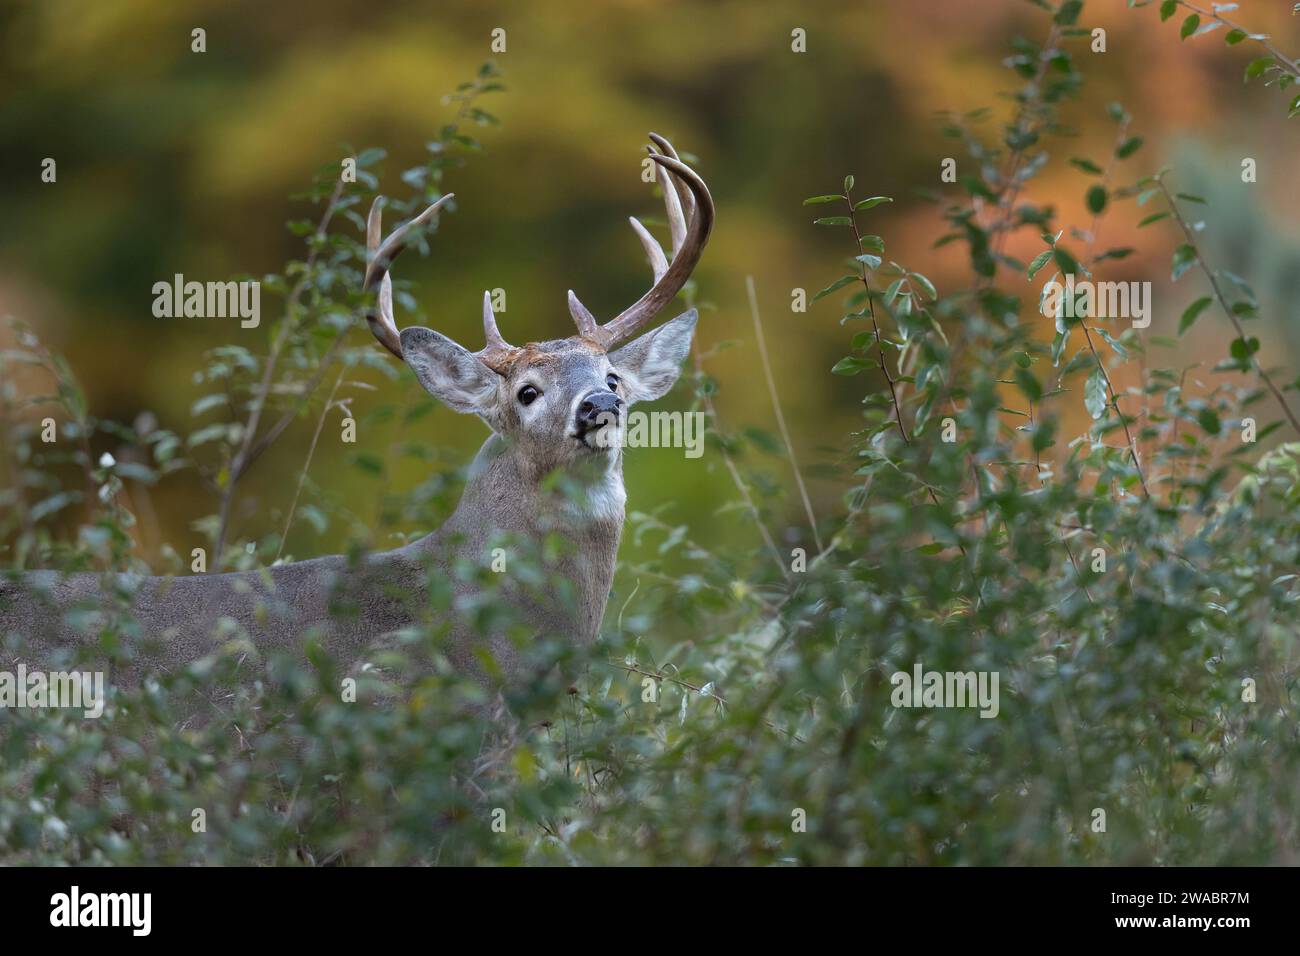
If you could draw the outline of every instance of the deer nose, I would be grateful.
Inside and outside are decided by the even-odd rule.
[[[593,426],[601,426],[607,422],[601,418],[608,415],[617,420],[623,402],[613,391],[598,391],[590,394],[581,402],[577,410],[577,425],[584,429]]]

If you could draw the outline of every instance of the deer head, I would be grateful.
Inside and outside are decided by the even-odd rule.
[[[369,260],[365,281],[366,291],[378,287],[377,306],[367,313],[368,325],[381,344],[412,368],[423,387],[453,409],[480,416],[493,430],[517,446],[540,474],[590,457],[616,455],[627,408],[634,402],[658,399],[672,387],[689,348],[698,313],[693,309],[651,331],[644,331],[686,284],[709,237],[714,219],[714,206],[704,181],[680,159],[666,139],[652,133],[648,152],[658,168],[672,241],[672,260],[636,218],[630,220],[653,271],[653,286],[630,307],[601,325],[570,289],[567,303],[578,333],[569,338],[512,346],[501,336],[487,291],[483,301],[484,348],[474,353],[439,332],[417,326],[398,331],[393,314],[389,268],[413,231],[430,220],[452,195],[448,194],[380,242],[380,198],[371,207],[367,233]]]

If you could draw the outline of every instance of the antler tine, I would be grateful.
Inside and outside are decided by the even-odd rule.
[[[497,325],[491,299],[491,293],[485,290],[483,300],[483,323],[486,346],[475,354],[478,358],[495,371],[504,374],[504,370],[512,354],[515,350],[502,336]]]
[[[641,242],[653,274],[653,281],[657,283],[668,269],[668,261],[661,246],[635,217],[629,217],[629,221]]]
[[[393,314],[392,301],[392,284],[390,276],[385,273],[381,281],[378,297],[378,312],[368,311],[366,317],[370,329],[381,344],[399,359],[403,358],[400,343],[400,337]]]
[[[371,243],[378,237],[380,209],[384,198],[378,196],[372,205],[367,228],[367,242],[371,252],[363,288],[369,291],[389,269],[393,261],[405,248],[410,232],[423,226],[433,218],[445,203],[454,198],[454,194],[448,193],[425,209],[421,214],[399,227],[381,243],[371,248]]]
[[[675,187],[680,208],[684,216],[682,223],[683,227],[694,216],[694,198],[690,190],[674,176],[667,176],[668,181]],[[682,161],[675,149],[667,139],[655,133],[649,133],[650,137],[658,152],[680,162]],[[670,221],[673,214],[669,211]]]
[[[377,307],[366,312],[367,323],[377,340],[389,351],[399,359],[403,358],[392,305],[392,285],[389,269],[392,262],[404,249],[410,232],[426,224],[453,195],[449,193],[431,205],[418,216],[398,228],[381,244],[383,197],[376,197],[368,213],[366,233],[368,259],[363,286],[363,291],[369,291],[379,284]]]
[[[686,207],[681,198],[681,194],[671,174],[661,169],[659,175],[666,216],[670,230],[672,253],[674,258],[683,244],[688,226],[688,219],[684,212]],[[647,146],[647,153],[652,157],[659,155],[668,155],[656,152],[653,147]]]
[[[392,281],[389,272],[392,262],[405,248],[412,232],[429,222],[454,194],[448,193],[425,209],[421,214],[402,225],[381,242],[383,197],[376,198],[369,211],[366,230],[368,258],[363,289],[368,292],[378,284],[377,308],[368,310],[366,314],[367,323],[378,341],[396,357],[404,360],[392,305]],[[484,349],[474,354],[493,370],[503,374],[514,351],[501,335],[496,323],[489,292],[484,292],[483,319],[486,344]]]
[[[376,310],[367,310],[366,315],[367,324],[378,341],[397,357],[401,359],[400,340],[392,310],[392,288],[391,279],[385,270],[381,279]],[[367,282],[370,281],[369,269],[379,250],[382,225],[382,197],[376,197],[369,211],[367,221]]]
[[[685,187],[678,183],[674,177],[665,174],[661,185],[664,195],[666,213],[673,241],[674,255],[680,247],[691,214],[685,210],[693,210],[693,198]],[[629,221],[642,245],[653,274],[653,281],[657,283],[668,269],[668,261],[661,246],[635,217],[629,217]],[[658,134],[650,133],[651,138],[659,147],[658,151],[674,159],[680,159],[669,142]],[[654,147],[647,145],[647,151],[653,155],[656,151]]]
[[[653,287],[633,305],[599,328],[597,338],[609,351],[633,338],[672,300],[686,283],[697,263],[711,233],[716,211],[706,184],[693,170],[679,159],[667,141],[653,133],[651,138],[663,151],[650,150],[650,156],[663,174],[663,189],[671,227],[677,222],[673,238],[674,253],[671,262],[663,266],[664,253],[640,224],[633,219],[633,225],[650,261],[655,277]],[[683,209],[691,209],[688,221]],[[677,231],[684,224],[679,242]],[[681,195],[689,193],[690,199],[683,200]]]
[[[573,319],[581,337],[599,340],[599,324],[592,313],[583,305],[572,290],[568,290],[568,305]],[[662,259],[662,250],[659,255]],[[653,243],[652,237],[649,242]]]

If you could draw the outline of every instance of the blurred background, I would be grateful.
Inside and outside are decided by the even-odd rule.
[[[399,312],[399,324],[428,324],[477,349],[482,289],[507,290],[502,332],[516,342],[571,334],[564,293],[571,286],[601,318],[620,310],[647,289],[650,276],[626,216],[660,216],[659,202],[639,176],[646,133],[654,129],[694,155],[718,205],[717,229],[696,276],[706,304],[696,346],[734,343],[706,361],[720,388],[717,407],[728,427],[775,428],[745,296],[745,276],[753,274],[783,406],[820,518],[838,512],[841,483],[819,476],[860,421],[861,381],[829,374],[855,330],[840,327],[837,296],[792,313],[792,289],[814,293],[844,271],[845,232],[814,227],[804,197],[837,191],[846,172],[856,176],[858,194],[895,197],[867,214],[867,230],[885,236],[888,256],[928,275],[941,290],[969,274],[963,245],[931,246],[947,229],[927,190],[956,201],[961,187],[939,182],[942,158],[966,159],[939,131],[939,113],[993,106],[992,137],[1010,111],[1016,77],[1002,64],[1016,35],[1042,42],[1049,18],[1024,0],[826,0],[801,10],[767,0],[504,3],[493,0],[281,0],[45,0],[4,4],[0,16],[0,312],[27,320],[79,375],[95,415],[129,422],[144,409],[181,434],[201,424],[189,415],[205,350],[228,341],[265,353],[273,314],[248,331],[233,320],[154,318],[152,285],[177,273],[202,281],[278,271],[303,248],[284,222],[315,215],[310,204],[288,200],[347,145],[384,147],[380,190],[407,196],[398,173],[424,160],[424,145],[454,111],[441,98],[493,58],[509,90],[484,102],[502,124],[475,130],[486,150],[446,178],[460,209],[444,218],[428,258],[404,257],[398,274],[412,281],[419,312]],[[1106,53],[1070,41],[1087,83],[1064,113],[1074,132],[1052,144],[1053,161],[1032,185],[1032,195],[1057,207],[1060,227],[1089,226],[1083,198],[1090,179],[1066,161],[1076,155],[1105,163],[1115,135],[1105,105],[1122,101],[1147,145],[1123,166],[1124,182],[1173,164],[1176,188],[1208,198],[1187,213],[1206,222],[1205,253],[1254,285],[1264,319],[1253,327],[1273,361],[1296,368],[1300,250],[1294,168],[1300,137],[1279,93],[1241,80],[1255,47],[1223,45],[1222,34],[1185,41],[1150,8],[1090,1],[1080,24],[1107,29]],[[719,509],[735,495],[718,453],[688,461],[679,450],[630,450],[626,465],[630,509],[664,508],[665,519],[742,546],[755,532],[740,512]],[[1109,211],[1097,245],[1137,248],[1102,278],[1154,282],[1154,334],[1173,335],[1181,310],[1207,290],[1195,273],[1171,286],[1168,257],[1179,240],[1169,222],[1133,231],[1146,210],[1125,202]],[[365,514],[378,482],[399,491],[424,479],[419,463],[394,461],[382,479],[344,464],[351,449],[329,440],[318,449],[311,477]],[[282,509],[311,438],[312,420],[304,417],[249,478],[241,500]],[[184,552],[201,541],[190,524],[215,506],[185,471],[154,489],[160,537]],[[1208,312],[1178,349],[1151,349],[1148,365],[1212,364],[1226,354],[1230,333],[1222,317]],[[462,462],[486,436],[480,422],[442,408],[409,426]],[[1300,52],[1300,25],[1286,2],[1243,2],[1233,18],[1273,33],[1282,49]],[[774,528],[792,546],[806,542],[797,495],[771,500]],[[298,526],[290,549],[300,557],[339,549],[344,531]],[[358,444],[381,453],[401,436],[397,422],[362,431]],[[396,400],[400,388],[375,374],[379,392],[360,396],[355,408]],[[1043,246],[1027,229],[1006,250],[1026,262]],[[760,459],[778,486],[792,484],[784,454]],[[1241,183],[1241,159],[1257,160],[1258,182]],[[57,184],[41,183],[43,158],[57,159]],[[1035,299],[1024,279],[1002,275],[1003,286]],[[193,28],[206,29],[206,53],[190,52]],[[806,30],[807,53],[791,52],[792,29]],[[506,29],[507,52],[491,52],[491,31]],[[679,392],[662,407],[685,407]]]

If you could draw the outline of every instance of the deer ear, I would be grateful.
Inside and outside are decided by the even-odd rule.
[[[430,393],[455,410],[488,417],[495,403],[500,377],[469,351],[444,335],[422,327],[407,327],[400,332],[400,342],[404,360],[413,370],[421,385]]]
[[[682,315],[643,335],[609,355],[609,360],[622,376],[631,401],[646,401],[658,399],[670,390],[679,376],[681,363],[689,351],[698,316],[696,309],[692,309]]]

